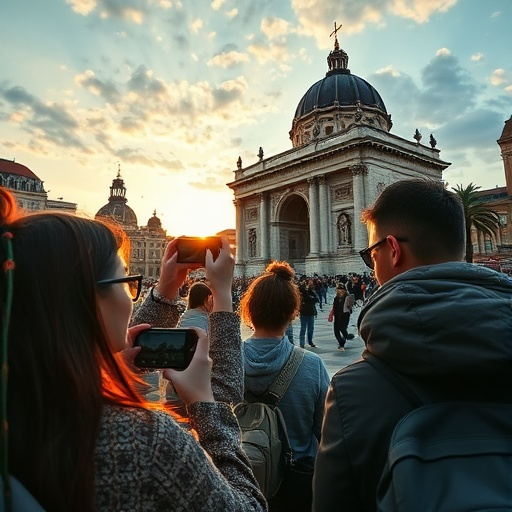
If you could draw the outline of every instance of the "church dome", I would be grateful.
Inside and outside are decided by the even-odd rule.
[[[329,107],[346,106],[352,106],[357,104],[358,102],[363,105],[380,109],[383,113],[387,113],[383,100],[375,88],[365,80],[357,76],[350,73],[349,69],[337,69],[328,72],[325,78],[315,83],[305,94],[298,104],[295,114],[295,118],[299,118],[308,114],[317,109],[321,109]]]
[[[374,87],[364,79],[352,74],[348,68],[348,54],[340,47],[336,36],[334,50],[329,53],[327,60],[329,69],[325,77],[312,85],[300,100],[296,109],[290,133],[290,138],[294,147],[301,146],[319,138],[330,136],[347,130],[354,125],[365,125],[384,130],[389,131],[392,125],[391,118],[380,95]]]
[[[162,224],[160,219],[156,216],[156,209],[153,213],[153,216],[149,219],[147,223],[147,227],[151,229],[160,229],[162,228]]]
[[[126,193],[126,188],[120,174],[120,170],[118,167],[118,173],[110,188],[110,196],[107,204],[100,208],[96,214],[96,218],[101,217],[113,220],[121,225],[125,228],[130,228],[137,229],[138,225],[136,214],[127,204]]]

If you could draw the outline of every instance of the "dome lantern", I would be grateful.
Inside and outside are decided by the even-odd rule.
[[[335,24],[335,30],[330,34],[335,36],[334,48],[327,57],[328,69],[325,77],[311,86],[300,100],[295,112],[290,137],[293,147],[298,147],[322,138],[346,131],[355,125],[363,125],[370,126],[389,132],[392,126],[391,117],[387,112],[383,100],[374,87],[365,80],[351,73],[348,67],[348,55],[339,45],[337,33],[340,28]]]
[[[98,210],[95,217],[97,218],[101,217],[113,220],[123,226],[123,228],[133,229],[137,229],[138,223],[135,212],[127,205],[126,190],[120,171],[120,166],[118,163],[118,171],[116,177],[112,182],[112,186],[110,188],[110,196],[108,199],[108,203]]]

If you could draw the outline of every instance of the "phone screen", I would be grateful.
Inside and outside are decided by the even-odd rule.
[[[205,260],[206,252],[208,248],[212,253],[214,261],[220,252],[221,244],[221,238],[216,236],[212,237],[201,238],[195,237],[181,237],[178,239],[177,250],[178,255],[177,260],[178,263],[200,263],[204,264]]]
[[[140,346],[141,348],[134,361],[135,365],[140,368],[145,368],[162,369],[166,368],[183,369],[187,368],[191,361],[196,349],[198,337],[196,332],[192,329],[182,328],[174,328],[170,329],[160,328],[150,328],[140,333],[134,340],[133,346]]]

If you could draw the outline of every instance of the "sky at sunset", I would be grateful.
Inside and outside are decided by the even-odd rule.
[[[78,203],[78,209],[92,215],[107,202],[110,186],[120,164],[129,203],[144,226],[155,209],[169,235],[205,235],[236,226],[232,192],[225,184],[233,180],[239,154],[245,167],[256,162],[260,145],[266,157],[291,149],[289,132],[297,103],[310,86],[325,76],[334,20],[343,25],[338,35],[340,45],[348,54],[350,72],[370,82],[380,94],[393,121],[392,133],[411,141],[416,127],[422,134],[425,145],[433,132],[444,160],[453,163],[443,175],[449,185],[476,183],[484,189],[504,185],[503,165],[497,140],[512,112],[512,0],[290,0],[3,0],[0,5],[0,157],[24,164],[43,180],[49,197]]]

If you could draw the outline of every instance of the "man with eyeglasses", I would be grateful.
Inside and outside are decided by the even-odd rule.
[[[441,182],[421,179],[408,179],[391,184],[380,195],[373,206],[363,211],[362,220],[367,226],[369,246],[360,252],[363,261],[373,271],[380,288],[368,299],[359,316],[358,327],[366,346],[363,358],[337,372],[332,379],[326,402],[321,441],[316,461],[313,488],[313,511],[318,512],[337,510],[376,511],[376,491],[386,460],[391,435],[397,422],[415,407],[388,379],[365,359],[378,358],[410,385],[442,400],[479,400],[498,401],[505,395],[512,396],[512,284],[503,274],[462,261],[465,253],[466,235],[464,211],[458,196],[447,190]]]

